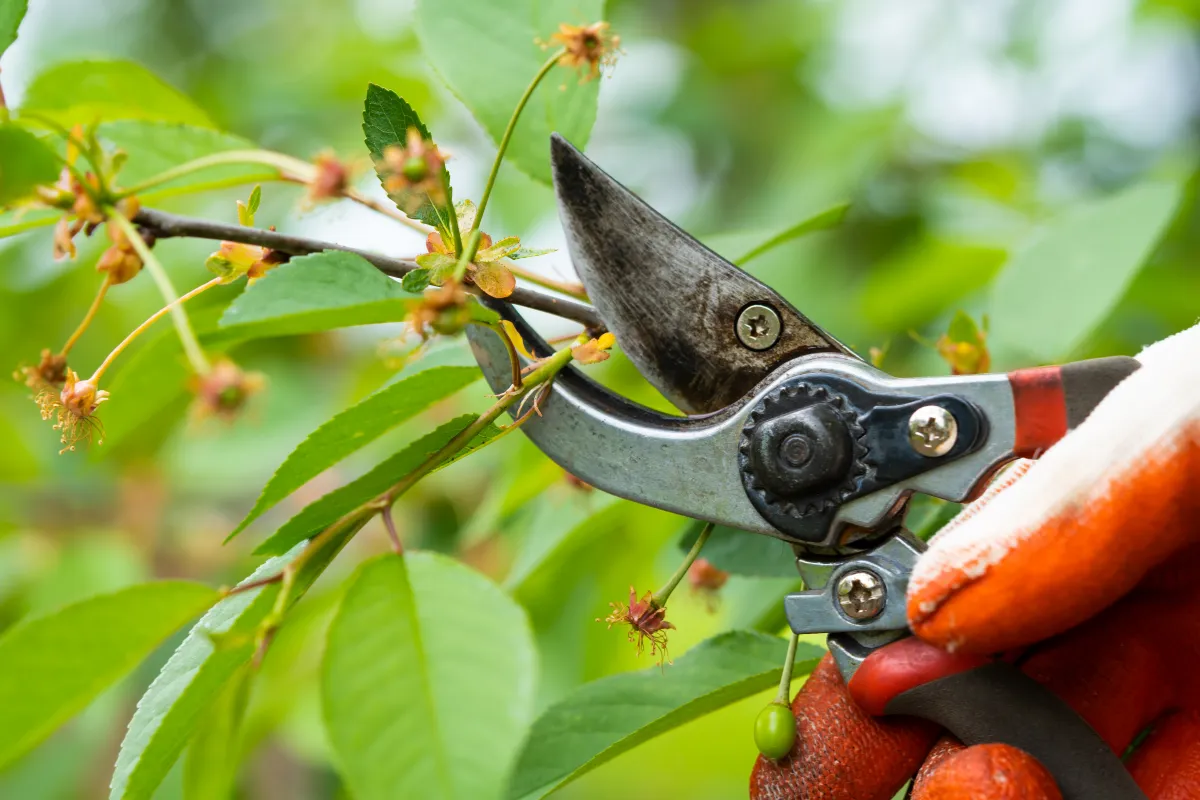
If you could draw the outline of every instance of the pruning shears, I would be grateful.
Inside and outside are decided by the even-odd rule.
[[[543,452],[574,476],[610,494],[705,521],[790,542],[806,589],[783,598],[788,624],[797,634],[824,633],[843,678],[850,681],[870,654],[908,636],[905,601],[908,578],[925,545],[904,528],[905,513],[914,492],[958,502],[976,497],[1002,466],[1019,457],[1035,457],[1082,421],[1107,393],[1139,366],[1131,357],[1107,358],[1000,374],[897,379],[868,364],[767,286],[708,249],[613,179],[557,135],[551,145],[557,201],[571,259],[599,315],[643,376],[687,416],[670,416],[635,404],[569,367],[561,373],[522,430]],[[968,745],[995,742],[1013,745],[1035,756],[1052,772],[1067,800],[1125,800],[1144,797],[1112,751],[1066,703],[999,658],[901,691],[884,711],[935,720]],[[503,392],[512,380],[508,350],[493,332],[473,327],[468,333],[476,357],[494,391]],[[547,357],[553,350],[507,302],[485,301],[516,328],[532,353]]]

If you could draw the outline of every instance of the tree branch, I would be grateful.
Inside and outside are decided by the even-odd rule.
[[[414,261],[386,256],[333,243],[256,228],[225,224],[203,219],[181,216],[143,207],[132,221],[158,238],[184,237],[237,242],[265,247],[292,255],[305,255],[328,250],[335,250],[353,253],[363,258],[387,275],[399,278],[418,267]],[[505,300],[519,306],[541,311],[581,323],[591,332],[604,331],[606,327],[596,310],[590,305],[519,287]],[[473,292],[481,294],[477,287],[471,286]]]

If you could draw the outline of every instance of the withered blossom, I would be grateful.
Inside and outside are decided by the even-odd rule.
[[[433,142],[425,139],[416,127],[409,127],[406,136],[406,146],[390,145],[384,149],[376,167],[387,194],[405,214],[412,216],[427,202],[439,207],[447,204],[447,198],[443,177],[443,173],[446,157]]]
[[[406,317],[406,321],[415,332],[426,338],[430,335],[430,331],[445,335],[451,335],[462,330],[470,319],[470,311],[467,306],[468,296],[462,285],[454,282],[447,282],[443,286],[426,292]]]
[[[325,152],[318,155],[314,160],[316,170],[313,178],[307,185],[306,201],[311,204],[324,200],[341,198],[345,193],[350,175],[350,171],[346,164],[341,161],[331,152]]]
[[[98,433],[101,437],[96,443],[102,443],[103,430],[94,414],[98,406],[109,398],[109,391],[99,390],[92,380],[80,380],[73,370],[67,367],[63,388],[57,397],[47,397],[39,402],[43,420],[55,417],[54,429],[61,431],[61,442],[64,446],[59,454],[74,450],[78,442],[88,442]]]
[[[649,642],[651,655],[658,655],[660,664],[669,661],[667,651],[667,630],[675,629],[675,625],[665,620],[666,608],[656,604],[652,592],[647,591],[641,599],[637,599],[636,590],[631,585],[628,605],[621,603],[609,603],[613,610],[603,621],[608,623],[609,630],[614,625],[624,624],[629,626],[628,640],[635,645],[636,654],[640,656],[643,652],[646,642]]]
[[[112,244],[101,256],[96,267],[97,271],[107,273],[110,284],[117,285],[127,282],[137,275],[143,267],[143,261],[133,245],[126,236],[123,229],[109,223],[106,227]],[[146,244],[152,244],[149,239]]]
[[[543,46],[548,47],[554,44],[561,45],[565,51],[558,61],[558,65],[579,70],[582,83],[599,77],[603,68],[613,65],[619,52],[620,38],[610,33],[608,22],[600,21],[589,25],[581,26],[560,23],[559,31],[552,35],[549,43]]]
[[[609,331],[596,338],[592,338],[582,344],[572,347],[572,356],[575,361],[582,364],[588,364],[597,363],[606,360],[610,357],[609,351],[615,343],[615,336]]]
[[[715,566],[705,558],[697,558],[688,569],[687,577],[691,588],[693,592],[703,597],[709,610],[715,610],[720,589],[725,585],[729,577],[729,573]]]
[[[262,373],[244,371],[228,358],[215,361],[207,375],[194,377],[191,387],[195,397],[191,412],[194,419],[216,417],[229,422],[236,417],[250,399],[265,388],[266,382]]]

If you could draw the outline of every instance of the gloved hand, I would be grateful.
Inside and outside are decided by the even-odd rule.
[[[1148,730],[1125,764],[1150,800],[1200,799],[1200,325],[1148,348],[1138,358],[1143,366],[1113,390],[1085,421],[1036,462],[1020,462],[936,536],[911,577],[907,607],[910,626],[919,639],[904,640],[907,648],[943,648],[956,654],[1004,655],[1032,677],[1062,696],[1119,755]],[[754,800],[888,800],[915,774],[913,800],[1058,800],[1060,794],[1048,772],[1028,754],[1003,744],[965,748],[924,721],[901,717],[875,719],[863,709],[879,711],[889,699],[886,687],[853,680],[848,690],[828,655],[791,704],[797,719],[797,740],[789,756],[777,763],[760,757],[750,780]],[[872,657],[894,658],[886,647]]]

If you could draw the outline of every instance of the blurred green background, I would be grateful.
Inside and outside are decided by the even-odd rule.
[[[1200,5],[1194,0],[881,0],[812,1],[611,0],[608,16],[626,51],[603,87],[589,155],[658,208],[731,258],[830,204],[852,202],[845,225],[772,250],[750,266],[807,314],[858,350],[887,349],[882,366],[896,374],[941,374],[948,368],[930,346],[959,308],[977,316],[992,309],[992,281],[1044,222],[1067,209],[1151,179],[1184,187],[1169,230],[1095,326],[1057,358],[1127,353],[1195,322],[1200,310],[1200,219],[1193,178],[1200,121]],[[155,575],[234,583],[257,564],[248,553],[272,526],[438,421],[485,405],[479,383],[331,470],[228,547],[220,545],[277,465],[319,423],[394,377],[406,347],[398,326],[371,326],[328,335],[257,342],[234,351],[239,363],[266,373],[270,389],[235,423],[189,421],[185,403],[139,418],[135,384],[119,373],[100,418],[110,421],[109,442],[60,457],[57,438],[16,381],[0,386],[0,623]],[[380,196],[362,144],[361,107],[368,81],[394,89],[418,110],[451,154],[456,197],[478,197],[494,152],[490,140],[426,65],[413,32],[411,3],[403,0],[33,0],[17,43],[0,61],[7,100],[16,107],[29,81],[53,63],[87,57],[135,59],[194,98],[226,130],[307,159],[328,148],[359,165],[359,185]],[[629,587],[655,588],[674,568],[682,519],[616,502],[573,484],[517,436],[423,482],[396,510],[408,546],[451,552],[501,580],[539,538],[578,524],[584,528],[524,595],[542,652],[541,702],[547,704],[587,679],[641,667],[621,634],[594,623]],[[316,669],[337,586],[359,560],[384,548],[383,532],[374,525],[359,536],[286,627],[265,661],[249,716],[242,797],[271,799],[342,797],[323,737],[316,697]],[[563,798],[743,797],[754,755],[750,723],[764,699],[755,697],[681,728],[617,759],[560,792]],[[52,261],[49,231],[0,240],[0,349],[11,369],[65,340],[93,296],[98,241],[83,246],[77,263]],[[102,797],[131,708],[169,649],[0,777],[0,798]],[[405,256],[423,250],[417,234],[348,203],[305,208],[299,187],[265,186],[260,224]],[[715,610],[685,592],[671,603],[672,651],[769,614],[793,579],[733,577]],[[562,246],[551,190],[506,167],[485,228],[535,247]],[[72,361],[92,365],[159,303],[152,282],[143,278],[115,289]],[[1056,331],[1056,315],[1039,310],[1035,319],[992,319],[994,367],[1005,368],[1045,360],[1029,343],[1029,328]],[[168,240],[156,248],[180,287],[200,283],[211,244]],[[168,209],[233,221],[237,190],[172,202]],[[617,357],[600,371],[610,385],[657,404],[628,364]],[[563,251],[527,264],[560,278],[573,275]],[[429,357],[462,361],[462,341],[439,345]],[[570,325],[540,317],[547,333],[569,332]],[[1031,284],[1020,287],[1040,310],[1047,302]],[[1074,293],[1048,298],[1069,308]],[[159,795],[177,797],[177,780]]]

